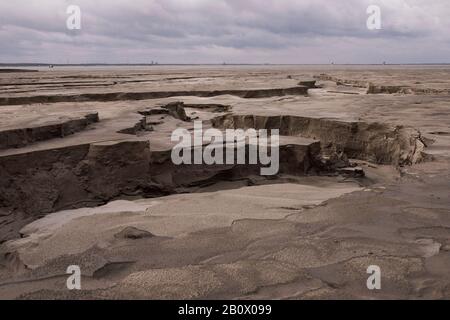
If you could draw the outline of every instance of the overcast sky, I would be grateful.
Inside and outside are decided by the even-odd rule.
[[[380,63],[384,61],[391,63],[450,62],[450,0],[226,0],[30,0],[0,0],[0,62],[99,63],[148,63],[153,60],[162,63],[328,63]],[[366,21],[369,16],[365,11],[370,4],[378,5],[381,10],[382,30],[367,30]],[[69,30],[66,26],[67,15],[66,10],[69,5],[78,5],[81,10],[81,30]]]

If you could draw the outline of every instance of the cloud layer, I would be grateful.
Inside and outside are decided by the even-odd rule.
[[[0,62],[27,62],[78,63],[96,62],[119,63],[148,63],[153,60],[163,63],[329,63],[378,63],[385,61],[393,63],[450,62],[450,0],[348,0],[342,1],[320,0],[99,0],[16,0],[0,2]],[[382,30],[368,30],[366,26],[367,15],[366,10],[371,3],[381,7]],[[78,5],[81,10],[81,30],[67,30],[66,25],[67,15],[66,10],[69,5]]]

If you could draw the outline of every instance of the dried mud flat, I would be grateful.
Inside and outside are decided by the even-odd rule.
[[[450,299],[450,67],[337,66],[191,67],[159,67],[121,68],[54,69],[35,72],[4,72],[0,77],[0,299],[197,299],[201,298],[280,299]],[[258,176],[258,168],[242,165],[173,165],[170,156],[172,131],[176,128],[193,129],[193,120],[202,120],[204,127],[229,128],[280,129],[280,174],[271,178]],[[68,265],[79,265],[82,272],[82,290],[67,290]],[[367,270],[371,264],[381,267],[381,290],[367,290]]]

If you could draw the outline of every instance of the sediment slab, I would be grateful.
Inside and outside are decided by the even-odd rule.
[[[67,120],[40,125],[30,127],[5,130],[0,130],[0,149],[16,148],[23,147],[32,143],[56,138],[63,138],[68,135],[70,135],[83,130],[89,125],[99,121],[98,113],[91,113],[80,117],[71,117]]]
[[[40,95],[32,96],[0,97],[0,105],[17,105],[39,103],[75,102],[96,101],[111,101],[136,100],[157,99],[181,96],[211,97],[223,95],[231,95],[243,98],[264,98],[276,96],[295,95],[306,95],[309,89],[304,86],[295,86],[297,87],[284,88],[229,90],[199,91],[167,91],[135,92],[116,92],[68,95]]]
[[[341,150],[351,158],[363,159],[382,164],[407,165],[422,161],[422,152],[425,146],[421,139],[420,132],[412,128],[400,126],[392,126],[387,124],[344,121],[329,119],[295,116],[224,115],[212,119],[213,126],[225,129],[229,128],[236,129],[240,128],[245,129],[249,128],[262,129],[278,129],[281,135],[298,136],[320,140],[323,149]]]
[[[46,150],[0,157],[0,207],[25,213],[30,217],[69,208],[75,208],[102,204],[123,195],[154,197],[178,192],[178,189],[207,185],[220,181],[243,179],[247,177],[260,175],[261,165],[235,164],[193,165],[187,164],[175,165],[170,157],[172,149],[151,151],[151,141],[136,141],[108,142],[88,144],[56,149]],[[285,137],[280,140],[280,174],[305,175],[315,168],[320,151],[319,142],[314,140],[295,137]],[[245,153],[249,150],[246,146]]]

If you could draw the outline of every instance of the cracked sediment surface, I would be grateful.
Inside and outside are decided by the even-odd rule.
[[[423,67],[328,67],[312,67],[164,68],[85,70],[50,70],[28,73],[15,72],[0,74],[0,264],[0,298],[29,299],[51,298],[62,299],[186,299],[209,298],[278,299],[343,299],[450,298],[450,201],[448,189],[450,178],[450,112],[448,108],[450,69]],[[202,121],[204,129],[278,129],[280,133],[280,172],[275,176],[260,176],[260,165],[173,165],[171,134],[176,127],[194,131],[194,121]],[[69,291],[66,287],[68,265],[80,265],[82,273],[82,291]],[[382,273],[382,291],[369,291],[366,286],[369,265],[379,265]],[[368,92],[369,85],[406,88],[410,91],[395,91]]]
[[[174,165],[171,160],[171,149],[152,151],[148,141],[123,141],[96,143],[2,157],[0,157],[2,202],[4,208],[24,212],[30,215],[37,215],[67,208],[80,207],[92,204],[101,204],[124,195],[141,195],[151,197],[172,193],[182,192],[186,187],[223,180],[245,179],[247,176],[259,174],[259,165]],[[314,162],[319,153],[320,146],[318,141],[302,138],[286,139],[280,138],[280,174],[304,175],[315,166]]]
[[[324,73],[313,75],[318,80],[333,82],[339,86],[360,88],[367,89],[366,94],[405,94],[428,95],[449,95],[450,91],[445,80],[446,74],[446,69],[442,72],[435,70],[433,78],[428,78],[424,79],[423,74],[419,68],[402,69],[399,71],[393,69],[389,71],[388,79],[382,68],[379,70],[375,69],[362,72],[353,72],[349,70],[338,75]]]

